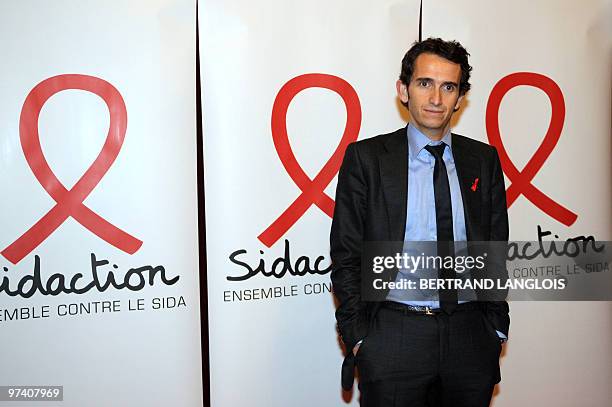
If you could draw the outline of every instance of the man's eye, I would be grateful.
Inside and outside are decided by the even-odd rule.
[[[452,84],[449,84],[445,85],[445,90],[450,92],[454,91],[455,87],[456,86]]]
[[[427,87],[429,84],[429,82],[427,81],[419,81],[419,86],[423,87]]]

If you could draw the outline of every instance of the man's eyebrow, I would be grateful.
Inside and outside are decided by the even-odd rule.
[[[414,81],[420,81],[435,82],[432,78],[426,77],[417,77],[419,78],[414,78]],[[458,83],[457,83],[453,81],[446,81],[442,83],[441,86],[450,85],[458,86]]]
[[[443,86],[447,85],[451,85],[458,86],[458,83],[451,81],[445,81],[447,82],[443,82],[442,85]]]
[[[433,79],[428,77],[420,77],[413,79],[416,81],[426,81],[433,82]]]

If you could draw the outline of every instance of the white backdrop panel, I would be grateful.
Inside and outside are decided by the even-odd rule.
[[[203,115],[210,331],[211,398],[213,406],[326,406],[357,405],[357,394],[342,394],[340,386],[340,369],[342,353],[335,330],[334,305],[331,293],[309,294],[312,285],[329,288],[329,274],[299,276],[265,277],[260,273],[244,281],[228,281],[227,276],[242,276],[247,270],[230,261],[229,256],[239,250],[245,250],[236,258],[255,267],[263,258],[268,272],[273,261],[284,253],[285,238],[288,242],[293,265],[301,255],[312,261],[323,255],[322,267],[329,265],[329,216],[313,204],[278,240],[268,246],[257,239],[301,193],[289,176],[277,154],[272,136],[271,123],[272,108],[279,90],[290,80],[304,74],[320,73],[341,78],[350,84],[359,98],[362,115],[359,139],[397,129],[404,125],[395,96],[395,83],[403,54],[418,35],[418,1],[329,1],[291,2],[269,0],[257,2],[209,0],[201,2],[199,11],[203,97]],[[329,159],[339,143],[347,118],[347,111],[339,95],[327,89],[312,87],[298,93],[287,108],[287,138],[301,168],[312,179]],[[290,291],[293,284],[297,295],[273,299],[224,301],[224,292],[275,287]],[[335,176],[324,191],[333,198],[335,189]],[[349,113],[350,119],[356,117],[354,104]]]
[[[432,36],[459,40],[471,54],[470,61],[473,67],[472,88],[467,98],[467,104],[454,124],[454,131],[484,141],[491,140],[485,124],[487,119],[486,108],[495,85],[504,78],[518,72],[528,72],[545,76],[556,83],[563,95],[565,114],[561,131],[548,137],[558,137],[558,142],[533,179],[533,185],[554,201],[577,216],[572,223],[564,223],[543,211],[521,194],[509,209],[511,240],[537,240],[537,226],[552,233],[547,239],[563,240],[576,236],[593,236],[599,240],[610,240],[612,236],[612,216],[610,203],[612,198],[610,116],[610,60],[612,40],[612,3],[608,0],[573,1],[569,0],[519,0],[510,2],[427,0],[423,3],[423,37]],[[606,406],[612,399],[612,353],[610,345],[612,306],[609,302],[531,303],[513,302],[511,306],[510,340],[507,344],[502,358],[502,380],[493,403],[497,407],[524,405],[555,406]],[[559,103],[551,104],[547,95],[537,87],[522,85],[510,89],[501,100],[498,116],[501,139],[510,159],[520,172],[531,159],[544,138],[553,114],[561,108]],[[506,177],[506,188],[513,181]]]
[[[98,270],[102,284],[110,270],[121,283],[129,269],[148,265],[164,267],[167,278],[180,277],[175,284],[163,284],[157,274],[153,285],[134,290],[109,288],[78,294],[43,295],[39,292],[29,299],[0,292],[0,385],[64,385],[64,402],[47,404],[67,406],[197,406],[202,404],[197,231],[195,101],[195,4],[194,0],[67,1],[27,1],[3,1],[0,5],[0,78],[0,190],[4,191],[0,204],[0,251],[0,278],[7,278],[13,291],[22,277],[33,274],[35,256],[39,256],[43,283],[53,274],[62,274],[68,283],[78,272],[84,275],[76,286],[81,287],[92,281],[90,253],[111,262]],[[32,251],[25,251],[23,259],[15,259],[5,250],[54,206],[48,181],[38,181],[25,158],[20,139],[20,114],[27,95],[35,86],[50,77],[68,74],[86,75],[88,84],[105,82],[120,94],[128,114],[124,141],[118,152],[102,149],[112,119],[122,108],[114,101],[111,113],[103,99],[90,91],[73,89],[56,92],[42,107],[38,123],[30,121],[29,133],[38,127],[42,152],[58,179],[69,191],[97,157],[117,157],[82,204],[121,230],[143,242],[132,254],[109,244],[74,219],[76,208],[69,211],[70,216]],[[96,301],[117,301],[120,311],[59,315],[68,304],[89,304]],[[154,309],[154,297],[159,304],[171,296],[170,304],[183,299],[184,305]],[[123,126],[112,124],[110,143],[116,143]],[[14,310],[30,309],[30,318],[14,318]],[[75,81],[65,76],[58,83],[69,88]],[[34,319],[46,305],[50,316]],[[29,163],[40,173],[41,158]],[[135,307],[140,298],[143,310],[128,310]],[[137,274],[131,283],[138,284]]]

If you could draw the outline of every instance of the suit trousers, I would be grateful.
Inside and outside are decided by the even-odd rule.
[[[469,309],[457,311],[450,315],[442,313],[433,315],[412,314],[382,307],[378,312],[366,337],[363,341],[356,356],[362,407],[485,407],[489,406],[495,384],[500,381],[499,357],[501,350],[501,343],[494,329],[480,309]]]

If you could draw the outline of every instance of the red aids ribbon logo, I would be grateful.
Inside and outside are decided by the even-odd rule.
[[[33,173],[41,185],[56,202],[53,208],[20,237],[0,253],[15,265],[47,238],[70,216],[86,228],[110,244],[130,254],[134,253],[143,245],[141,241],[114,226],[82,203],[104,176],[118,155],[124,140],[127,124],[127,113],[124,101],[116,88],[106,81],[92,76],[73,74],[53,76],[41,82],[33,88],[26,98],[20,115],[20,140],[25,157]],[[69,191],[65,188],[52,171],[43,154],[38,129],[38,122],[41,109],[52,95],[67,89],[77,89],[94,93],[104,100],[109,110],[110,116],[109,132],[101,151],[92,164]]]
[[[270,247],[277,241],[299,220],[313,203],[332,218],[335,202],[323,191],[338,172],[341,165],[345,149],[352,142],[357,140],[361,123],[361,107],[357,93],[349,83],[339,77],[327,74],[313,73],[298,76],[287,82],[280,90],[273,104],[271,124],[273,142],[278,155],[286,171],[302,192],[297,198],[258,238],[265,246]],[[337,93],[345,103],[347,114],[345,129],[340,142],[327,162],[313,179],[309,178],[298,163],[289,143],[286,121],[286,116],[289,105],[292,100],[299,92],[312,87],[325,88]]]
[[[471,187],[469,188],[474,192],[476,191],[478,186],[479,178],[475,178],[475,179]]]
[[[486,109],[486,128],[490,144],[497,148],[503,170],[512,183],[506,191],[507,203],[509,208],[521,193],[543,211],[558,221],[568,226],[572,225],[577,219],[577,215],[551,199],[531,183],[536,174],[541,168],[554,149],[561,135],[565,116],[565,107],[563,95],[557,84],[551,79],[541,74],[526,72],[517,72],[509,75],[501,79],[494,87],[491,92]],[[519,171],[513,163],[504,147],[500,134],[498,116],[501,102],[506,93],[513,88],[521,85],[532,86],[540,89],[545,92],[551,102],[552,112],[550,123],[543,141],[522,171]]]

